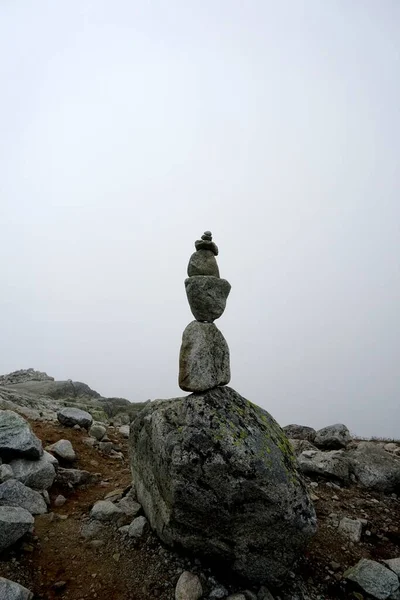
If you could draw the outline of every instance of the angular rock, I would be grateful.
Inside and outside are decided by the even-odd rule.
[[[200,556],[223,563],[245,578],[258,583],[266,582],[277,583],[285,577],[307,542],[316,530],[316,516],[288,440],[277,423],[267,412],[243,398],[232,389],[225,387],[211,390],[204,394],[194,394],[184,398],[151,402],[141,411],[131,426],[131,466],[137,497],[152,527],[166,544],[179,546]]]
[[[0,506],[0,552],[13,544],[20,539],[23,535],[29,531],[34,523],[34,518],[28,511],[20,507]]]
[[[11,461],[10,466],[13,470],[14,478],[16,479],[28,487],[39,491],[49,489],[52,485],[56,475],[55,468],[45,453],[39,460],[35,461],[23,459],[18,459]]]
[[[0,577],[0,598],[3,600],[32,600],[34,594],[29,590],[21,585],[13,581]]]
[[[99,441],[101,441],[104,437],[106,434],[106,427],[102,424],[98,422],[94,422],[91,426],[89,431],[89,435]]]
[[[57,414],[57,418],[62,425],[69,427],[73,427],[77,424],[81,427],[87,429],[92,425],[93,419],[90,413],[80,409],[72,407],[67,407],[60,410]]]
[[[24,457],[34,459],[40,458],[43,453],[41,441],[34,435],[27,421],[16,413],[10,410],[0,410],[0,458],[7,460],[12,460],[13,458]]]
[[[10,479],[14,479],[14,475],[13,472],[11,468],[8,464],[2,464],[0,467],[0,483],[2,483]]]
[[[118,508],[126,515],[132,518],[137,516],[141,509],[141,505],[129,497],[123,497],[117,504]]]
[[[129,537],[132,537],[138,539],[143,536],[146,531],[148,530],[149,526],[147,519],[143,515],[135,518],[129,526],[128,533]]]
[[[86,540],[90,540],[96,538],[103,537],[106,531],[106,529],[103,524],[99,521],[95,520],[89,520],[83,524],[81,530],[81,534]]]
[[[308,475],[319,475],[328,478],[333,478],[341,481],[345,483],[349,483],[350,479],[349,463],[343,451],[332,451],[324,452],[316,450],[306,450],[299,455],[297,461],[302,472]]]
[[[15,479],[12,479],[5,482],[0,485],[0,505],[19,507],[29,511],[32,515],[43,514],[47,512],[47,506],[45,501],[41,494],[31,489]]]
[[[319,430],[316,434],[313,442],[316,446],[327,449],[336,449],[345,448],[351,440],[350,432],[346,426],[342,424],[336,424],[324,428]]]
[[[400,488],[400,459],[393,455],[388,453],[371,442],[361,442],[356,449],[347,452],[351,471],[360,485],[367,489],[388,493],[397,492]]]
[[[95,503],[90,513],[90,518],[97,520],[102,522],[111,521],[115,522],[120,520],[124,515],[122,511],[117,505],[110,501],[106,500],[100,500]]]
[[[362,522],[357,519],[352,519],[345,517],[339,521],[338,531],[343,535],[352,541],[356,543],[360,542],[362,531]]]
[[[289,439],[289,441],[294,452],[296,456],[298,456],[304,452],[304,451],[309,450],[317,451],[317,448],[310,442],[306,440],[296,439]]]
[[[231,289],[231,286],[227,280],[209,276],[194,276],[186,279],[185,282],[186,293],[191,310],[196,320],[203,322],[212,322],[220,317],[223,313],[226,307],[226,302]]]
[[[199,600],[203,593],[202,586],[200,580],[197,575],[194,574],[187,571],[184,571],[179,578],[176,586],[175,593],[175,600]]]
[[[211,251],[216,257],[219,253],[217,245],[213,242],[214,241],[201,239],[202,240],[199,240],[195,241],[195,247],[197,251],[204,250]]]
[[[54,453],[57,457],[62,459],[68,462],[72,462],[76,460],[76,454],[70,441],[69,440],[61,439],[47,448],[50,451]]]
[[[200,392],[208,390],[217,386],[226,385],[230,380],[230,371],[229,348],[222,334],[213,323],[200,323],[193,320],[184,331],[180,353],[179,376],[179,385],[184,391]]]
[[[316,435],[316,430],[310,427],[295,424],[291,424],[286,426],[282,428],[285,433],[289,439],[307,440],[312,443]]]
[[[125,439],[129,438],[130,428],[130,426],[128,425],[121,425],[123,426],[119,427],[119,432]]]
[[[198,276],[211,276],[219,278],[219,269],[215,257],[214,253],[210,250],[199,250],[192,254],[190,258],[187,271],[189,277]]]
[[[355,583],[365,592],[378,600],[385,600],[399,588],[399,580],[396,574],[379,563],[368,559],[363,558],[353,567],[348,570],[344,573],[344,578]]]

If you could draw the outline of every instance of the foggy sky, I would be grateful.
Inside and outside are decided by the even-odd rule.
[[[133,401],[184,395],[177,385],[179,347],[183,330],[192,319],[184,288],[188,260],[201,233],[210,228],[220,249],[218,260],[221,274],[233,285],[225,314],[217,322],[231,349],[232,388],[269,411],[282,424],[297,423],[318,427],[344,421],[354,434],[400,437],[399,312],[400,3],[395,0],[330,0],[251,0],[87,1],[3,0],[0,5],[0,199],[1,219],[0,374],[31,366],[58,378],[84,381],[104,395],[127,397]]]

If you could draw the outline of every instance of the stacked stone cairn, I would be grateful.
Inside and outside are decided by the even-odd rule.
[[[187,271],[188,277],[185,281],[186,293],[191,310],[196,320],[190,323],[184,330],[180,354],[179,377],[179,385],[184,391],[203,392],[218,386],[226,385],[230,380],[230,371],[229,350],[226,340],[214,323],[224,313],[231,286],[227,280],[220,278],[216,257],[218,253],[218,248],[212,240],[212,235],[210,231],[206,231],[195,243],[196,250],[190,258]]]
[[[179,384],[182,390],[194,392],[184,397],[148,402],[130,425],[130,456],[133,481],[137,497],[152,527],[165,544],[213,561],[254,583],[280,584],[284,580],[316,530],[316,514],[289,442],[284,432],[270,414],[226,385],[230,381],[229,352],[225,339],[213,322],[223,314],[231,285],[220,277],[215,257],[219,253],[210,232],[206,232],[195,244],[196,251],[190,258],[185,286],[190,306],[196,320],[189,324],[184,331],[180,355]]]

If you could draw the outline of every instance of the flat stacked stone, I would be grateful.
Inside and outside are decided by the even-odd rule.
[[[187,270],[188,277],[185,281],[185,287],[188,300],[192,313],[196,320],[189,324],[183,334],[182,344],[180,354],[179,383],[182,390],[194,392],[204,392],[217,386],[226,385],[230,380],[229,348],[225,339],[213,322],[223,315],[231,286],[228,281],[220,278],[218,266],[215,258],[218,254],[218,248],[212,240],[212,233],[207,230],[195,244],[196,251],[190,258]]]

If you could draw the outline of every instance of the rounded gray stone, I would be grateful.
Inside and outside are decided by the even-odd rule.
[[[32,592],[23,586],[13,581],[0,577],[0,598],[3,600],[32,600],[33,596]]]
[[[32,514],[45,514],[47,511],[47,506],[44,499],[40,493],[31,489],[15,479],[11,479],[0,485],[0,505],[19,507],[27,510]]]
[[[202,585],[198,576],[197,575],[187,571],[184,571],[180,576],[177,583],[175,591],[175,600],[198,600],[202,597],[203,593]]]
[[[190,258],[187,271],[189,277],[196,276],[213,276],[219,278],[219,269],[213,252],[209,250],[199,250],[194,252]]]
[[[54,467],[45,454],[40,460],[34,461],[23,459],[18,459],[11,461],[10,465],[13,471],[14,477],[16,479],[28,487],[41,491],[50,488],[54,481],[56,474]]]
[[[185,284],[186,292],[191,311],[196,319],[201,322],[212,322],[223,314],[226,306],[226,302],[231,289],[230,283],[226,280],[211,276],[194,276],[186,279]]]
[[[47,448],[49,450],[55,454],[58,457],[68,462],[72,462],[76,460],[76,454],[70,441],[69,440],[61,439]]]
[[[351,440],[351,436],[347,427],[343,424],[333,424],[317,431],[313,441],[314,445],[326,449],[334,449],[345,448]]]
[[[0,551],[1,551],[10,546],[20,539],[24,534],[28,532],[34,523],[34,518],[26,509],[18,507],[4,506],[0,506]]]
[[[185,391],[202,392],[229,383],[230,379],[230,361],[228,345],[223,335],[213,323],[202,323],[194,321],[186,327],[183,333],[179,364],[179,387]]]
[[[294,424],[289,424],[291,425],[284,426],[283,429],[289,439],[307,440],[312,443],[316,435],[316,430],[310,427]]]
[[[81,427],[88,429],[91,425],[93,421],[92,415],[86,411],[77,408],[71,407],[67,407],[60,410],[57,414],[57,418],[60,423],[65,426],[69,427],[73,427],[77,424]]]
[[[33,459],[39,459],[43,452],[41,441],[35,436],[26,420],[16,413],[10,410],[0,410],[0,458],[7,460],[19,457],[25,457]]]
[[[221,563],[241,576],[255,583],[267,583],[276,584],[285,579],[317,528],[315,511],[286,436],[272,416],[228,387],[219,387],[202,394],[193,394],[187,397],[150,402],[138,415],[131,425],[130,450],[132,475],[138,499],[152,527],[163,541],[172,547],[180,547],[196,556]]]

